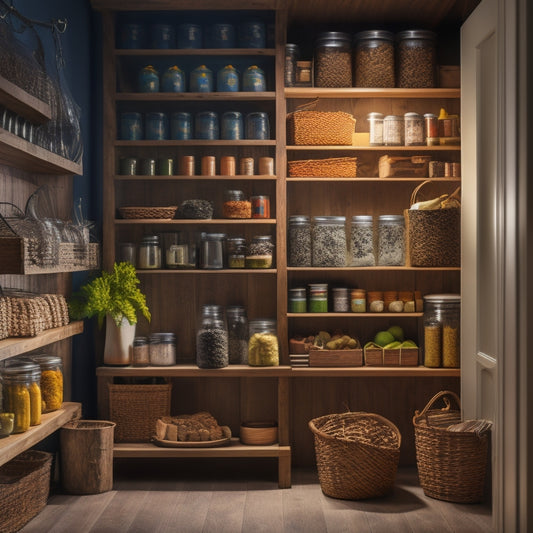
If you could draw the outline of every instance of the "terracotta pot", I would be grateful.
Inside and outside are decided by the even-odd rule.
[[[109,365],[131,365],[133,342],[136,328],[135,324],[131,325],[124,317],[119,327],[110,315],[106,315],[106,332],[104,352],[104,364]]]

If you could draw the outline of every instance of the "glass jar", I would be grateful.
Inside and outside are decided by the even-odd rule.
[[[352,63],[351,38],[349,34],[341,32],[324,32],[319,34],[315,43],[314,86],[319,87],[329,87],[336,88],[352,86]]]
[[[190,92],[201,92],[199,93],[212,92],[213,90],[213,72],[208,68],[204,65],[200,65],[191,72],[189,84],[190,84]]]
[[[164,232],[162,235],[163,239],[164,251],[164,260],[165,268],[174,269],[178,268],[178,262],[180,259],[179,244],[180,232]]]
[[[342,267],[346,266],[346,243],[345,220],[345,216],[313,216],[312,239],[312,266],[321,267]]]
[[[244,237],[228,237],[226,241],[227,253],[227,260],[228,268],[245,268],[246,248],[246,241]]]
[[[250,198],[251,206],[251,217],[255,219],[266,219],[270,218],[270,200],[269,196],[263,195],[255,195]]]
[[[176,38],[174,26],[170,24],[154,24],[150,26],[150,47],[153,49],[171,49],[175,48],[176,44]]]
[[[206,233],[202,235],[200,247],[200,269],[224,269],[225,245],[226,233]]]
[[[352,217],[350,231],[350,258],[351,266],[358,267],[375,266],[374,237],[373,216],[369,215],[357,215]]]
[[[162,264],[161,249],[159,242],[159,237],[156,235],[148,235],[144,236],[139,246],[138,261],[138,269],[160,269]]]
[[[185,92],[186,88],[186,84],[185,73],[175,65],[168,68],[164,73],[161,80],[161,88],[163,92],[180,93]]]
[[[429,113],[424,114],[425,132],[425,136],[427,144],[430,145],[433,143],[433,141],[430,143],[429,139],[438,139],[439,135],[438,126],[438,119],[437,114]]]
[[[238,43],[240,48],[266,48],[266,28],[265,23],[260,20],[245,20],[238,26]]]
[[[417,146],[425,144],[424,131],[424,119],[422,115],[414,112],[409,112],[404,114],[404,144],[407,146]]]
[[[192,118],[191,113],[185,112],[175,112],[171,114],[171,123],[170,127],[172,140],[188,140],[192,139]]]
[[[120,115],[120,138],[123,140],[134,141],[143,139],[143,124],[142,117],[141,113],[135,112],[125,112]]]
[[[353,66],[355,87],[376,88],[391,88],[395,87],[394,42],[394,36],[391,32],[380,30],[372,30],[356,33],[354,39],[354,61]]]
[[[245,261],[246,268],[271,268],[273,263],[273,258],[274,246],[271,235],[259,235],[253,237],[251,242],[248,247],[248,252]]]
[[[42,402],[42,412],[45,413],[57,410],[62,408],[64,387],[63,370],[63,365],[61,357],[50,355],[43,355],[32,355],[31,360],[40,367],[40,383]]]
[[[217,92],[239,92],[239,74],[237,70],[231,65],[227,65],[221,69],[217,72]]]
[[[301,215],[293,215],[289,217],[288,238],[288,250],[289,248],[288,266],[299,267],[309,267],[312,265],[311,226],[309,216]]]
[[[205,140],[219,140],[219,124],[217,112],[207,111],[196,113],[195,118],[195,138]]]
[[[367,115],[367,119],[369,123],[369,142],[370,146],[382,146],[384,141],[383,140],[383,126],[384,114],[376,112],[372,112]]]
[[[228,352],[229,364],[248,364],[248,322],[246,313],[246,309],[242,306],[226,306],[226,314],[228,326]]]
[[[428,367],[437,367],[460,368],[460,295],[454,294],[436,294],[424,296],[424,365]]]
[[[146,158],[141,160],[141,175],[148,176],[152,176],[156,175],[156,160],[152,158]]]
[[[378,226],[378,266],[403,266],[405,263],[405,221],[403,215],[380,215]]]
[[[245,135],[246,139],[266,140],[270,139],[270,128],[268,114],[265,112],[253,112],[247,114],[245,120]]]
[[[242,113],[235,111],[228,111],[223,113],[221,123],[221,139],[226,140],[239,140],[243,139],[243,122]]]
[[[312,87],[312,61],[296,61],[296,79],[295,86],[300,87]]]
[[[136,247],[135,243],[124,242],[119,244],[119,252],[118,256],[119,262],[128,262],[136,266]]]
[[[177,30],[177,44],[178,48],[183,49],[197,49],[202,48],[202,27],[197,24],[186,23],[178,25]]]
[[[266,85],[266,79],[265,74],[263,70],[257,66],[254,65],[249,67],[244,71],[243,78],[243,91],[252,92],[262,92],[267,90]]]
[[[349,312],[350,306],[349,289],[344,287],[334,287],[332,291],[333,311],[337,313],[344,313]]]
[[[127,157],[125,158],[120,158],[119,163],[119,171],[120,175],[137,175],[138,159],[133,157]]]
[[[279,365],[279,350],[276,321],[273,319],[256,319],[249,322],[248,364],[252,366],[275,366]]]
[[[223,310],[222,306],[216,305],[203,305],[201,311],[201,315],[196,337],[196,361],[199,368],[220,368],[228,366],[229,362],[228,343],[228,332]]]
[[[224,194],[223,213],[223,218],[238,219],[248,219],[252,217],[251,202],[245,199],[244,192],[240,190],[226,190]]]
[[[305,288],[293,288],[289,290],[289,313],[307,313],[307,297]]]
[[[171,158],[165,157],[157,159],[157,174],[159,175],[170,176],[174,175],[174,160]]]
[[[352,289],[350,295],[350,307],[352,312],[357,313],[366,313],[366,290],[360,289]]]
[[[403,117],[394,115],[389,115],[384,118],[383,125],[383,144],[387,146],[399,146],[404,144],[404,122]]]
[[[295,86],[296,80],[296,62],[298,61],[300,54],[299,45],[291,43],[287,43],[285,46],[285,58],[284,79],[284,83],[286,87],[291,87]]]
[[[167,140],[169,137],[169,128],[168,117],[165,113],[157,112],[146,113],[145,120],[145,140]]]
[[[150,364],[154,366],[170,366],[176,364],[176,336],[174,333],[162,332],[150,335],[149,340],[149,348]]]
[[[436,33],[425,30],[408,30],[396,34],[397,44],[397,86],[401,88],[427,88],[436,87]]]
[[[156,69],[153,66],[149,65],[140,70],[138,78],[138,92],[145,93],[152,93],[159,92],[160,84],[159,75]]]
[[[144,367],[149,366],[150,362],[150,349],[149,342],[147,337],[135,337],[133,341],[132,354],[132,366],[137,367]]]
[[[223,22],[212,24],[209,28],[208,43],[210,48],[222,49],[235,48],[236,44],[235,27],[231,24]]]
[[[309,284],[309,312],[314,313],[328,313],[328,284]]]

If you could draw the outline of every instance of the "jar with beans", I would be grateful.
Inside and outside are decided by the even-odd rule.
[[[380,215],[378,227],[378,259],[377,264],[380,266],[403,266],[405,263],[404,239],[405,241],[405,223],[403,215]]]
[[[311,238],[311,226],[309,216],[301,215],[293,215],[289,217],[288,240],[288,245],[289,253],[288,262],[289,266],[298,267],[308,267],[312,265]]]
[[[240,190],[225,190],[225,200],[223,206],[223,214],[224,218],[237,219],[247,219],[251,218],[251,202],[245,199],[244,192]]]
[[[223,310],[220,305],[203,305],[196,337],[196,359],[197,365],[201,368],[220,368],[228,366],[229,362],[228,341],[228,332]]]
[[[329,87],[336,88],[352,86],[352,63],[351,40],[350,34],[339,32],[324,32],[319,34],[315,44],[315,58],[314,85],[317,87]]]
[[[357,33],[354,38],[354,61],[353,65],[354,75],[354,86],[370,88],[374,87],[387,88],[395,86],[394,54],[393,33],[381,30],[371,30]]]
[[[346,266],[346,243],[345,220],[345,216],[313,216],[312,239],[312,266],[321,267],[342,267]]]
[[[424,30],[407,30],[397,34],[397,86],[401,88],[427,88],[436,87],[436,33]]]

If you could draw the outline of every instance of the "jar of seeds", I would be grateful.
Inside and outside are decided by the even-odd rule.
[[[317,87],[352,87],[352,65],[351,38],[349,34],[341,32],[324,32],[319,34],[315,44],[314,85]]]
[[[367,119],[369,123],[369,142],[370,146],[383,146],[383,126],[384,114],[376,112],[372,112],[367,115]]]
[[[313,216],[312,237],[312,266],[321,267],[342,267],[346,266],[346,243],[345,220],[345,216]]]
[[[228,237],[226,241],[227,253],[227,260],[228,268],[245,268],[246,246],[246,242],[244,237]]]
[[[258,235],[253,237],[251,243],[249,244],[248,251],[245,261],[246,268],[271,268],[273,263],[273,258],[274,246],[271,235]]]
[[[389,115],[384,118],[383,123],[383,144],[387,146],[400,146],[404,144],[404,120],[402,116]]]
[[[132,366],[139,367],[147,367],[150,363],[150,354],[149,349],[148,338],[144,337],[135,337],[133,341],[132,354]]]
[[[380,266],[403,266],[405,263],[405,246],[404,242],[405,238],[405,223],[403,215],[380,215],[378,227],[378,259],[377,264]]]
[[[248,364],[248,322],[246,314],[246,309],[242,306],[237,305],[226,307],[226,313],[228,325],[228,350],[229,364]]]
[[[196,359],[198,367],[203,368],[220,368],[228,366],[229,362],[228,345],[228,332],[222,306],[218,305],[203,305],[196,338]]]
[[[390,88],[395,86],[394,63],[394,46],[393,41],[394,37],[391,32],[380,30],[371,30],[357,33],[354,38],[354,62],[353,66],[354,74],[354,86],[370,88],[376,87],[381,88]]]
[[[351,266],[360,267],[375,266],[374,240],[373,219],[372,215],[358,215],[352,217],[350,229],[350,256]]]
[[[275,366],[279,365],[279,351],[276,321],[273,319],[258,319],[250,321],[249,328],[248,364],[252,366]]]
[[[436,33],[424,30],[407,30],[397,34],[397,86],[401,88],[427,88],[436,87]]]
[[[309,217],[304,215],[293,215],[289,217],[288,238],[288,246],[289,250],[288,265],[295,267],[310,267],[312,263],[311,240],[311,226]]]
[[[422,115],[414,112],[409,112],[404,114],[404,142],[406,146],[417,146],[425,144],[424,131],[424,119]]]

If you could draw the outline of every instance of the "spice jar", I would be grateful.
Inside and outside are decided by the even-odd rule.
[[[141,113],[135,112],[126,112],[120,114],[120,138],[123,140],[134,141],[143,139],[143,127],[142,117]]]
[[[296,63],[299,58],[300,52],[298,45],[291,43],[287,43],[285,46],[285,60],[284,77],[284,81],[285,87],[291,87],[295,86],[296,80]]]
[[[270,201],[269,196],[263,195],[255,195],[250,198],[251,206],[251,217],[255,219],[266,219],[270,218]]]
[[[262,92],[267,90],[266,85],[266,79],[264,71],[256,65],[252,65],[245,70],[243,76],[243,91],[252,92]]]
[[[296,61],[296,79],[295,86],[300,87],[312,87],[312,61]]]
[[[254,158],[250,157],[240,158],[240,174],[243,175],[253,175],[254,173]]]
[[[190,155],[183,155],[180,160],[180,175],[191,176],[195,175],[195,160],[194,156]]]
[[[161,91],[166,92],[178,93],[185,92],[186,86],[185,73],[175,65],[168,68],[163,74],[161,81]]]
[[[146,113],[145,120],[145,140],[165,140],[169,138],[169,129],[168,118],[165,113],[157,112]]]
[[[369,142],[370,146],[379,146],[383,145],[383,126],[384,114],[376,112],[372,112],[368,114],[367,119],[369,123]]]
[[[45,413],[57,410],[62,407],[63,399],[63,366],[61,357],[43,354],[31,356],[31,360],[40,367],[40,383],[42,402],[42,412]]]
[[[220,69],[217,73],[217,92],[239,92],[239,75],[237,70],[232,65],[228,65]]]
[[[134,243],[124,242],[119,244],[119,255],[118,253],[119,262],[128,262],[136,266],[136,246]]]
[[[175,112],[171,114],[171,122],[170,126],[171,138],[173,140],[188,140],[192,139],[192,118],[191,113],[185,112]]]
[[[311,230],[311,226],[309,217],[304,215],[293,215],[289,217],[288,238],[288,266],[297,267],[309,267],[312,265]]]
[[[208,36],[208,41],[209,47],[220,49],[235,48],[236,42],[235,29],[232,24],[222,22],[213,24],[209,27]]]
[[[399,146],[404,144],[404,122],[403,117],[394,115],[389,115],[384,118],[383,125],[383,144],[387,146]]]
[[[159,92],[160,84],[159,74],[155,68],[151,65],[148,65],[140,70],[137,81],[137,88],[138,92],[145,93],[152,93]]]
[[[379,215],[378,234],[378,259],[377,264],[380,266],[403,266],[405,263],[405,247],[404,243],[405,237],[405,223],[403,215]]]
[[[424,118],[417,113],[413,112],[404,113],[404,143],[406,146],[423,145],[425,144],[424,131]]]
[[[150,34],[151,38],[150,47],[154,49],[170,49],[175,48],[176,44],[176,39],[174,26],[170,24],[152,24],[150,27]]]
[[[351,289],[350,300],[351,311],[355,313],[366,313],[366,291],[362,289]]]
[[[149,336],[149,344],[150,364],[154,366],[170,366],[176,364],[176,335],[173,333],[161,332],[163,333],[155,333]]]
[[[266,140],[270,139],[270,130],[268,114],[265,112],[253,112],[247,114],[245,120],[245,135],[246,139]]]
[[[208,68],[204,65],[200,65],[193,70],[190,75],[190,83],[189,81],[190,92],[199,92],[204,93],[213,91],[213,72]]]
[[[352,87],[352,65],[351,38],[349,34],[341,32],[324,32],[319,34],[315,43],[314,84],[317,87]]]
[[[249,328],[248,364],[252,366],[275,366],[279,365],[279,348],[278,343],[276,321],[272,319],[258,319],[250,321]]]
[[[122,24],[119,33],[119,47],[127,49],[141,49],[146,47],[146,29],[143,24],[129,23],[127,24]]]
[[[350,229],[350,261],[352,266],[357,267],[375,266],[374,239],[373,216],[369,215],[357,215],[352,217]]]
[[[225,244],[226,234],[222,233],[207,233],[202,235],[202,238],[200,246],[200,269],[224,269]]]
[[[368,308],[370,312],[383,312],[385,307],[384,302],[384,295],[383,291],[367,291],[367,300]]]
[[[307,313],[307,305],[306,288],[294,288],[289,290],[289,313]]]
[[[202,156],[201,163],[201,175],[206,176],[212,176],[216,175],[216,156]]]
[[[248,364],[248,322],[246,313],[246,309],[242,306],[226,306],[226,312],[228,331],[228,354],[229,364]]]
[[[217,112],[207,111],[196,113],[195,118],[195,139],[212,140],[219,140],[219,124]]]
[[[397,86],[401,88],[427,88],[436,87],[436,33],[424,30],[407,30],[397,34]]]
[[[135,337],[133,341],[132,356],[132,366],[137,367],[147,367],[150,363],[150,349],[147,337]]]
[[[226,140],[239,140],[243,139],[243,122],[242,113],[235,111],[228,111],[223,113],[221,121],[221,139]]]
[[[246,241],[244,237],[228,237],[226,241],[227,255],[227,260],[228,268],[245,268],[246,246]]]
[[[340,313],[344,313],[349,312],[350,306],[349,289],[345,287],[336,287],[332,288],[332,292],[333,312]]]
[[[223,310],[222,306],[216,305],[203,305],[201,311],[201,315],[196,337],[196,361],[199,368],[220,368],[228,366],[229,362],[228,343],[228,332]]]
[[[433,139],[438,138],[439,134],[438,122],[438,118],[436,114],[430,113],[424,114],[425,130],[425,136],[427,140],[427,144],[430,145],[429,138]]]
[[[328,313],[328,284],[309,284],[309,312],[314,313]]]
[[[160,269],[162,264],[161,255],[161,248],[159,242],[159,237],[156,235],[145,235],[143,238],[139,246],[138,259],[138,269]]]
[[[312,237],[312,266],[321,267],[342,267],[346,266],[346,243],[345,220],[345,216],[313,216]]]
[[[270,157],[260,157],[259,160],[259,173],[260,175],[264,175],[273,176],[274,174],[274,158]]]
[[[236,162],[234,156],[222,156],[220,159],[220,174],[223,176],[235,176],[236,172]]]
[[[266,48],[266,28],[265,23],[260,20],[245,20],[238,26],[238,43],[240,48]]]
[[[251,202],[245,199],[244,192],[240,190],[225,190],[225,199],[223,205],[223,217],[233,219],[248,219],[252,217],[252,211]]]
[[[202,27],[197,24],[186,23],[178,25],[177,30],[177,44],[178,48],[183,49],[197,49],[202,48]]]
[[[119,175],[137,175],[138,158],[128,157],[126,158],[120,158],[119,163]]]
[[[248,247],[248,252],[245,261],[246,268],[271,268],[273,263],[273,258],[274,246],[271,235],[258,235],[253,237],[251,242]]]
[[[395,86],[394,49],[394,37],[391,32],[380,30],[371,30],[357,33],[354,37],[354,61],[353,66],[355,87],[375,88],[391,88]]]

